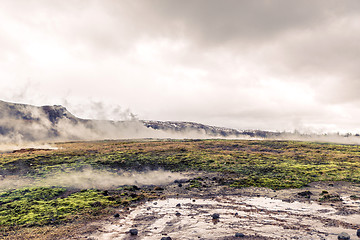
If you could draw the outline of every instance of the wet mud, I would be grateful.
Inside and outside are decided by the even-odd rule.
[[[336,239],[341,232],[347,232],[352,239],[358,239],[356,232],[360,227],[360,198],[355,197],[360,195],[360,186],[344,182],[323,182],[313,183],[302,189],[273,190],[264,188],[252,188],[236,189],[223,186],[210,185],[206,188],[186,188],[189,184],[184,181],[180,188],[178,183],[164,187],[162,199],[153,200],[134,205],[127,209],[118,209],[120,218],[111,217],[100,222],[92,223],[92,227],[97,229],[83,238],[97,240],[114,239],[160,239],[167,236],[173,239],[319,239]],[[129,233],[129,229],[138,229],[138,234],[133,236]],[[339,198],[323,198],[327,195]],[[218,217],[213,216],[218,213]]]

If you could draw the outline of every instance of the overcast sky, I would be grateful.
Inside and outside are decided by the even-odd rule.
[[[97,1],[85,0],[64,1],[46,0],[6,0],[0,2],[0,99],[37,105],[62,104],[79,117],[92,118],[123,119],[129,110],[141,119],[193,121],[213,125],[245,129],[320,131],[360,132],[360,0],[354,0],[246,0],[101,0]]]

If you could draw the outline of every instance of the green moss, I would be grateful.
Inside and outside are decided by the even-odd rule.
[[[199,188],[203,187],[203,185],[199,179],[194,179],[190,180],[189,184],[189,188]]]
[[[86,210],[89,210],[93,212],[104,206],[107,206],[114,203],[110,201],[97,190],[88,190],[74,193],[64,198],[59,197],[67,190],[63,188],[48,188],[40,187],[38,188],[28,188],[5,192],[1,193],[0,214],[0,226],[6,226],[25,225],[29,226],[36,225],[42,225],[66,220],[71,215],[80,214]]]
[[[110,141],[67,143],[60,144],[59,150],[53,151],[34,151],[16,154],[0,154],[0,174],[5,176],[14,175],[25,176],[34,180],[38,184],[45,178],[54,174],[66,172],[81,171],[87,168],[106,170],[116,172],[120,169],[140,170],[161,168],[173,171],[202,171],[216,173],[216,183],[240,188],[249,186],[268,187],[273,189],[292,188],[298,188],[306,185],[314,181],[346,181],[360,184],[360,147],[356,145],[287,141],[256,141],[234,140],[167,140],[165,141]],[[24,188],[0,192],[0,230],[22,226],[38,226],[76,221],[82,218],[88,220],[100,214],[109,214],[109,209],[144,199],[158,198],[161,191],[155,191],[153,186],[147,191],[134,186],[126,186],[113,190],[101,191],[93,189],[67,189],[60,187],[46,187]],[[206,188],[205,181],[199,177],[189,181],[188,190]],[[320,197],[319,201],[341,201],[339,196],[323,192]],[[350,197],[356,200],[360,197],[354,195]]]
[[[78,150],[73,152],[34,156],[30,155],[23,158],[7,157],[0,162],[5,169],[13,171],[25,171],[32,177],[43,177],[50,173],[71,170],[80,170],[88,166],[95,168],[126,169],[142,169],[146,168],[153,169],[162,168],[174,171],[196,170],[236,174],[239,179],[250,178],[244,185],[266,186],[276,188],[297,187],[307,184],[312,181],[345,181],[360,182],[360,146],[288,141],[245,141],[223,140],[213,140],[191,141],[180,141],[131,142],[115,144],[108,142],[98,142],[98,149],[90,151]],[[232,183],[233,186],[242,184]]]

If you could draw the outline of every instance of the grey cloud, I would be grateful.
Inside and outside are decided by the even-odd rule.
[[[357,23],[360,18],[360,12],[358,17],[346,17],[335,20],[327,25],[317,28],[310,32],[300,32],[291,36],[287,39],[283,39],[282,44],[270,51],[267,60],[274,59],[278,60],[270,66],[278,70],[283,71],[284,76],[297,76],[296,81],[307,82],[315,90],[317,100],[331,104],[348,102],[360,100],[357,90],[360,88],[360,71],[358,66],[360,65],[360,47],[358,43],[360,40],[360,29]],[[280,70],[279,66],[283,68]]]
[[[359,42],[360,30],[357,25],[360,15],[360,2],[351,0],[347,1],[283,1],[279,0],[269,1],[214,1],[210,0],[202,1],[165,1],[160,0],[147,2],[148,8],[144,14],[145,19],[155,13],[158,22],[154,30],[151,26],[144,31],[158,31],[173,36],[171,30],[179,35],[183,35],[197,42],[197,46],[193,51],[192,58],[199,58],[196,54],[201,55],[206,48],[220,46],[224,47],[224,51],[233,51],[233,57],[246,51],[249,55],[262,55],[262,51],[267,48],[277,47],[267,56],[266,61],[256,60],[270,68],[282,68],[281,71],[285,71],[285,78],[291,79],[295,75],[303,77],[303,81],[309,81],[315,91],[317,100],[331,104],[359,100],[357,92],[360,73],[358,69],[360,51]],[[197,61],[204,63],[204,56]],[[332,83],[328,78],[335,78]]]
[[[70,44],[89,44],[89,51],[96,49],[110,52],[115,50],[119,54],[124,51],[136,41],[144,37],[187,38],[198,41],[198,46],[226,44],[239,45],[246,43],[266,42],[288,31],[313,29],[335,18],[359,13],[360,2],[356,0],[337,1],[333,0],[300,1],[294,0],[261,0],[257,1],[235,0],[198,0],[194,1],[188,0],[179,1],[173,0],[157,0],[145,1],[141,0],[125,1],[108,1],[78,1],[74,3],[55,1],[22,1],[23,11],[15,11],[19,4],[7,4],[13,15],[26,25],[38,28],[50,35],[56,35],[67,40]]]
[[[287,31],[298,29],[308,29],[322,24],[335,16],[351,13],[359,9],[360,3],[354,0],[346,1],[335,1],[315,0],[317,1],[275,0],[247,1],[243,0],[229,0],[219,1],[215,0],[179,1],[174,1],[156,0],[146,2],[153,13],[162,17],[162,25],[169,25],[169,27],[185,33],[192,37],[197,36],[203,43],[220,44],[229,42],[236,43],[250,41],[267,41],[272,38]]]
[[[3,23],[14,24],[14,36],[0,27],[4,36],[0,40],[0,49],[6,49],[0,57],[1,79],[7,79],[1,86],[3,90],[10,89],[10,93],[1,93],[10,101],[19,101],[37,104],[60,104],[53,99],[63,99],[69,89],[78,102],[73,104],[70,96],[67,103],[76,115],[103,119],[107,118],[119,120],[133,117],[128,108],[134,110],[142,118],[145,114],[147,119],[196,121],[223,126],[272,129],[293,128],[284,123],[304,124],[312,122],[329,124],[330,119],[335,123],[347,122],[338,115],[330,116],[336,112],[331,107],[351,103],[356,107],[360,99],[358,94],[360,73],[358,69],[360,62],[359,31],[360,0],[335,1],[329,0],[300,1],[296,0],[261,0],[257,1],[233,0],[157,0],[89,1],[7,1],[3,6]],[[50,45],[49,49],[63,51],[67,54],[62,61],[57,62],[54,56],[38,46],[40,54],[33,53],[26,56],[27,43],[38,42]],[[284,91],[262,83],[274,78],[282,83],[292,82],[305,84],[310,91],[298,90],[296,86],[284,87]],[[39,82],[39,87],[30,86],[31,91],[19,91],[28,77]],[[351,106],[340,109],[350,116],[348,122],[357,122],[359,113],[351,111]],[[5,54],[11,53],[18,57],[13,63],[6,62]],[[137,54],[137,48],[140,44],[145,44],[145,55]],[[170,49],[177,41],[185,45],[174,52]],[[42,54],[44,59],[35,64],[32,58]],[[111,106],[91,104],[91,102],[108,102]],[[283,95],[297,94],[298,100]],[[160,47],[162,38],[169,43]],[[77,108],[75,104],[89,102]],[[152,55],[151,50],[160,52]],[[118,108],[117,104],[126,108]]]

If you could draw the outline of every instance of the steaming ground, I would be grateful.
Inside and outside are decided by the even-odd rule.
[[[23,187],[55,186],[62,187],[67,187],[81,189],[87,189],[91,188],[98,189],[113,189],[123,185],[135,185],[139,186],[146,185],[163,185],[171,183],[176,179],[185,178],[184,174],[169,172],[171,171],[157,170],[140,172],[136,171],[128,171],[112,172],[104,170],[97,170],[90,168],[80,171],[70,171],[62,173],[50,174],[42,179],[32,179],[19,176],[15,176],[1,177],[0,182],[0,189],[9,189]]]
[[[12,189],[27,186],[52,186],[67,187],[66,192],[58,198],[66,198],[70,194],[93,188],[113,191],[93,191],[101,199],[114,199],[116,203],[100,206],[100,200],[90,204],[89,211],[95,210],[96,206],[103,207],[94,215],[84,211],[79,214],[84,220],[77,220],[77,208],[72,213],[74,217],[70,225],[50,225],[46,227],[60,236],[66,228],[65,239],[159,239],[164,236],[170,236],[174,239],[233,239],[236,233],[243,233],[247,239],[336,239],[339,232],[347,232],[353,238],[360,227],[358,222],[360,218],[360,189],[357,163],[360,159],[359,147],[307,143],[272,141],[249,142],[245,141],[149,141],[130,140],[66,143],[53,144],[60,149],[50,151],[25,149],[3,154],[4,177],[0,177],[0,189]],[[235,182],[237,175],[230,172],[239,168],[238,175],[260,177],[252,179],[255,186],[262,179],[273,179],[266,171],[273,169],[273,175],[281,174],[281,162],[287,162],[286,168],[292,169],[290,173],[285,172],[278,182],[288,181],[286,187],[297,186],[286,177],[293,173],[299,183],[307,184],[302,188],[278,190],[250,187],[237,188],[229,185]],[[327,179],[332,179],[337,182],[306,183],[308,175],[317,180],[317,175],[326,171],[339,175],[339,178],[329,174]],[[12,233],[4,239],[46,239],[38,237],[43,234],[43,227],[32,230],[38,234],[33,238],[16,238],[23,233]],[[147,171],[124,171],[123,169],[138,169],[139,165],[153,170],[157,166],[176,171],[183,170],[182,174],[163,170]],[[138,237],[130,237],[129,230],[133,228],[139,229]],[[215,221],[210,217],[215,213],[221,214],[219,221]],[[136,185],[140,188],[119,188],[124,185]],[[357,181],[351,183],[339,182],[339,179]],[[298,157],[302,157],[295,166],[293,163]],[[25,218],[20,212],[13,215]],[[274,187],[283,185],[274,181]],[[44,207],[48,202],[38,201]],[[320,165],[319,171],[311,171]],[[48,239],[63,239],[58,237],[49,237]],[[72,231],[67,231],[68,226],[72,226]],[[29,202],[30,207],[37,202]],[[109,169],[110,166],[122,169]],[[188,167],[181,169],[186,163]]]
[[[95,240],[114,239],[136,239],[157,240],[165,236],[177,239],[191,240],[195,239],[210,240],[222,240],[239,239],[233,236],[237,233],[242,233],[245,237],[240,239],[267,240],[282,239],[316,239],[320,240],[329,239],[338,239],[337,236],[342,232],[348,233],[352,239],[357,239],[355,230],[360,228],[359,222],[360,216],[360,199],[353,199],[349,196],[360,193],[360,185],[354,185],[343,182],[316,182],[302,189],[286,189],[275,191],[265,188],[224,189],[220,186],[212,185],[204,191],[199,191],[194,189],[187,191],[173,184],[167,187],[163,194],[169,197],[145,202],[129,208],[121,208],[117,210],[122,218],[108,218],[98,222],[94,222],[92,229],[97,229],[89,236],[86,232],[80,239],[84,240],[90,238]],[[330,202],[320,202],[316,200],[320,197],[323,191],[327,191],[333,194],[338,194],[344,201]],[[133,228],[139,229],[138,237],[130,236],[129,231]],[[303,198],[298,194],[307,191],[312,193],[311,198]],[[211,219],[214,213],[219,214],[219,219]]]
[[[0,175],[0,190],[15,189],[27,186],[32,186],[33,184],[33,180],[19,176],[15,175],[7,176],[5,177]]]
[[[24,149],[28,149],[45,150],[57,150],[58,148],[47,143],[38,143],[34,142],[32,143],[27,143],[9,144],[0,144],[0,153],[16,151]]]

